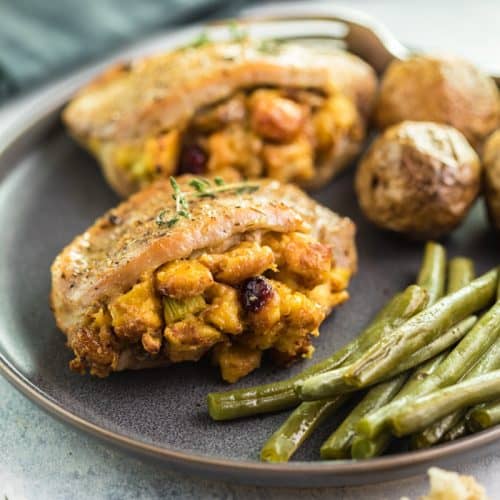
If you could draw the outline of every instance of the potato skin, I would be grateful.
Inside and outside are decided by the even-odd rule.
[[[451,231],[461,222],[477,197],[480,188],[481,170],[478,156],[460,132],[449,126],[427,122],[412,122],[408,121],[389,128],[375,140],[360,163],[357,173],[355,186],[360,206],[367,218],[382,228],[405,234],[415,239],[437,238]]]
[[[405,120],[430,121],[451,125],[461,131],[472,145],[477,149],[488,135],[497,128],[500,117],[499,95],[494,81],[467,61],[458,58],[448,57],[416,56],[403,61],[395,61],[389,66],[382,79],[374,116],[377,126],[382,129]]]
[[[485,195],[490,221],[495,230],[500,231],[500,128],[488,138],[485,144],[483,155]]]

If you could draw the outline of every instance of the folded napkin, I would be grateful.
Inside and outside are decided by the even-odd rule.
[[[0,101],[19,92],[104,55],[128,42],[157,32],[167,27],[176,27],[184,23],[209,17],[219,17],[235,14],[244,0],[51,0],[2,0],[0,4]]]

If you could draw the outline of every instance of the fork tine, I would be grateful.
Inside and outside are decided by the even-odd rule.
[[[405,59],[412,53],[395,38],[393,34],[384,26],[365,14],[345,8],[333,7],[329,4],[311,4],[307,6],[299,4],[295,5],[286,3],[276,6],[250,8],[243,11],[244,21],[249,23],[266,21],[289,21],[293,19],[318,20],[343,23],[348,29],[345,40],[348,50],[360,56],[375,68],[378,73],[382,72],[393,59]]]
[[[238,26],[244,29],[250,36],[259,38],[264,37],[268,38],[270,30],[273,34],[272,38],[279,39],[313,37],[319,37],[327,39],[344,39],[349,32],[349,28],[344,22],[320,19],[277,19],[235,20]],[[231,36],[232,24],[228,24],[227,20],[217,20],[208,24],[209,27],[208,32],[224,38]]]

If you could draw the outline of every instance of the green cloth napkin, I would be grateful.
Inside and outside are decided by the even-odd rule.
[[[130,41],[155,33],[167,27],[174,28],[184,23],[207,17],[221,17],[234,14],[245,0],[63,0],[0,0],[0,100],[61,74],[82,64],[102,56]]]

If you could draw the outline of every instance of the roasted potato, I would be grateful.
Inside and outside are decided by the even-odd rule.
[[[427,122],[416,122],[406,121],[388,129],[374,141],[359,165],[356,178],[356,191],[361,208],[367,218],[382,228],[406,234],[413,238],[419,239],[439,237],[449,232],[461,222],[477,197],[480,187],[481,169],[477,154],[460,132],[449,126]]]
[[[383,76],[375,112],[375,123],[382,129],[405,120],[430,121],[448,124],[460,130],[474,147],[478,148],[487,136],[498,126],[500,113],[498,91],[494,81],[471,64],[461,59],[448,57],[416,56],[404,61],[396,61],[391,64]]]
[[[485,172],[484,176],[485,180],[485,195],[491,223],[496,230],[500,230],[500,129],[490,136],[485,145],[483,157],[484,167]]]

